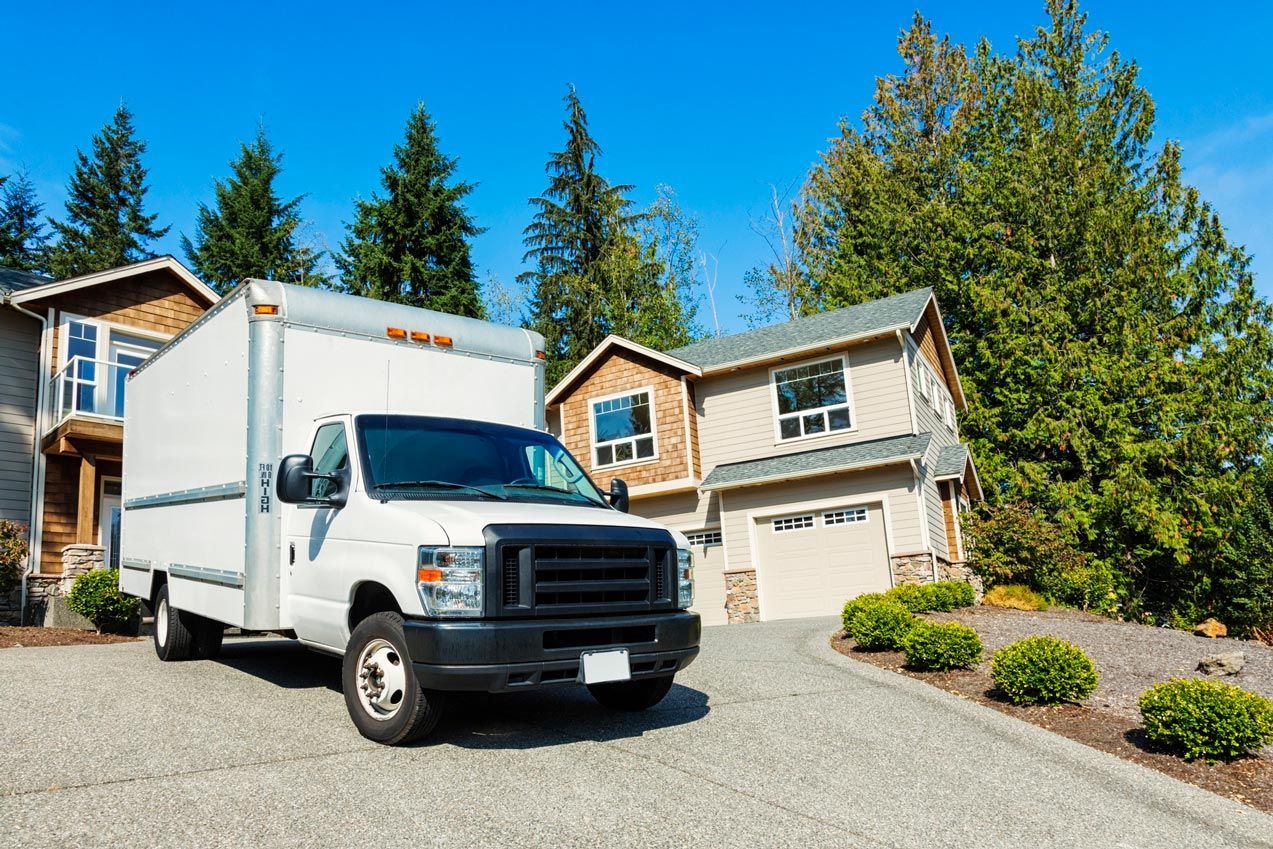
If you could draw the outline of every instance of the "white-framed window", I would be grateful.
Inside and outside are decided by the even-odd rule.
[[[823,512],[822,517],[824,526],[829,526],[868,522],[868,509],[864,506],[859,506],[833,511]]]
[[[814,514],[779,518],[772,520],[772,528],[774,533],[778,533],[810,529],[814,527]]]
[[[687,539],[691,547],[703,547],[718,546],[722,545],[722,535],[720,530],[706,530],[686,534]]]
[[[654,391],[651,386],[642,389],[590,400],[594,467],[598,468],[650,461],[658,458],[654,423]]]
[[[777,417],[777,436],[779,441],[798,439],[853,428],[853,422],[846,360],[842,357],[770,370]]]
[[[920,359],[917,366],[918,370],[918,382],[921,395],[924,399],[929,400],[932,398],[932,388],[930,383],[931,373],[926,365]]]
[[[946,425],[953,430],[955,426],[955,410],[953,400],[948,396],[944,398],[943,411],[943,418]]]

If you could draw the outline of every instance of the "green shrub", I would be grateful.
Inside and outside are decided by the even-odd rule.
[[[1273,701],[1226,683],[1199,679],[1175,679],[1149,687],[1140,697],[1139,706],[1148,739],[1181,754],[1187,761],[1200,757],[1210,760],[1229,759],[1254,752],[1273,741]]]
[[[919,613],[927,611],[928,596],[923,592],[923,585],[915,584],[898,584],[886,592],[884,596],[903,605],[912,613]]]
[[[1118,597],[1114,573],[1104,565],[1091,563],[1068,569],[1047,570],[1039,576],[1039,588],[1045,596],[1060,604],[1086,610],[1105,613],[1112,612],[1117,606]]]
[[[921,620],[916,622],[900,642],[908,667],[920,670],[940,671],[960,667],[972,667],[980,662],[983,649],[981,640],[974,629],[958,622],[935,623]]]
[[[136,598],[122,593],[118,588],[119,574],[117,569],[100,568],[92,570],[77,577],[67,595],[67,603],[71,610],[87,618],[101,631],[120,631],[129,624],[138,611],[139,603]]]
[[[866,607],[886,600],[886,596],[882,593],[867,593],[851,599],[845,603],[842,614],[842,624],[845,631],[852,633],[852,622],[858,612]]]
[[[17,585],[21,577],[29,550],[27,540],[27,528],[20,524],[6,520],[0,520],[0,592],[7,592]]]
[[[1042,611],[1047,610],[1049,605],[1043,596],[1026,586],[1018,584],[1009,584],[994,587],[987,591],[983,597],[982,603],[989,606],[1011,609],[1030,611]]]
[[[1089,697],[1098,685],[1099,675],[1092,661],[1078,646],[1051,636],[1033,636],[1001,648],[992,658],[992,678],[996,686],[1015,704],[1077,702]]]
[[[910,629],[916,620],[909,610],[899,602],[889,599],[884,599],[860,606],[852,617],[847,630],[859,647],[868,650],[900,649],[902,639]]]

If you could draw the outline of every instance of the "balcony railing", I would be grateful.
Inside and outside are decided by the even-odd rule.
[[[71,358],[61,370],[50,380],[48,397],[50,432],[68,418],[82,416],[118,422],[123,421],[126,377],[134,365],[91,359],[78,356]]]

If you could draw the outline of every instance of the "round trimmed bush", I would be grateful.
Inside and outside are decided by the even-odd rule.
[[[983,652],[982,642],[974,628],[955,622],[936,623],[919,620],[902,639],[901,646],[906,658],[907,666],[916,670],[941,671],[962,667],[972,667],[979,663]]]
[[[975,600],[975,592],[970,584],[960,581],[953,581],[947,580],[921,586],[921,594],[926,598],[926,609],[932,611],[940,611],[945,612],[972,605]]]
[[[1147,737],[1152,741],[1179,753],[1188,761],[1200,757],[1208,760],[1229,759],[1254,752],[1273,741],[1273,701],[1230,684],[1209,680],[1180,678],[1152,686],[1141,695],[1138,702]]]
[[[923,588],[929,585],[907,584],[899,584],[886,592],[884,596],[903,605],[912,613],[925,612],[932,608],[927,607],[929,599]]]
[[[849,624],[848,632],[860,648],[868,650],[895,650],[901,648],[901,641],[916,621],[912,613],[901,603],[887,598],[879,601],[866,604],[859,608]]]
[[[68,608],[92,621],[99,631],[119,631],[127,627],[137,613],[139,605],[138,599],[121,592],[118,587],[119,573],[118,569],[98,568],[85,573],[77,577],[66,597]]]
[[[845,603],[842,614],[842,624],[845,631],[850,633],[852,629],[852,621],[859,611],[868,606],[886,600],[886,596],[882,593],[867,593],[851,599]]]
[[[1014,704],[1077,702],[1087,698],[1094,692],[1099,681],[1099,675],[1092,660],[1076,645],[1051,636],[1033,636],[1003,647],[993,655],[991,672],[994,683]]]

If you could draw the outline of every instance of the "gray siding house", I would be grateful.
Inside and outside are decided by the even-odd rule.
[[[968,577],[959,515],[982,493],[970,450],[960,439],[958,417],[966,402],[934,296],[926,289],[661,352],[611,335],[548,393],[549,425],[603,486],[614,476],[629,482],[634,512],[686,532],[696,549],[697,608],[708,624],[835,614],[849,597],[903,583]]]

